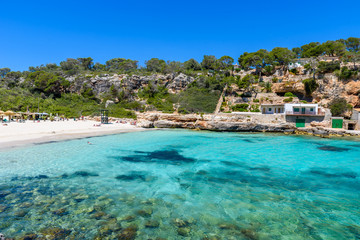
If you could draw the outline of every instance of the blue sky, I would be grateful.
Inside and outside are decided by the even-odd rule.
[[[89,0],[31,1],[3,0],[1,4],[0,19],[0,67],[9,67],[13,70],[25,70],[29,67],[49,63],[58,63],[66,58],[91,57],[97,62],[103,63],[110,58],[120,57],[134,59],[143,65],[145,60],[155,57],[167,60],[185,61],[191,58],[201,61],[204,54],[218,57],[229,55],[236,59],[245,51],[251,52],[263,48],[270,50],[278,46],[291,48],[315,41],[320,42],[353,36],[360,37],[360,20],[359,15],[360,1],[305,0],[301,1],[278,0],[266,1],[187,1],[140,1],[116,0],[93,1]]]

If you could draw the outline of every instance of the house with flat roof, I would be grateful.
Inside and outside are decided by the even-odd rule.
[[[262,114],[283,114],[285,110],[284,105],[285,104],[262,104],[261,106],[261,110]]]
[[[293,123],[294,123],[296,127],[303,127],[310,126],[310,123],[314,121],[317,122],[321,122],[324,120],[325,116],[325,110],[319,107],[318,104],[308,104],[300,103],[294,104],[288,103],[290,104],[285,104],[285,115],[286,122]]]
[[[284,114],[286,122],[293,123],[297,127],[304,127],[309,126],[312,121],[320,122],[324,120],[325,116],[325,110],[320,107],[316,104],[298,103],[287,103],[285,104],[265,104],[261,105],[261,110],[262,114]]]
[[[293,103],[287,103],[289,104],[284,104],[285,110],[285,114],[288,115],[302,115],[300,116],[309,115],[315,115],[324,114],[323,112],[319,112],[320,108],[319,109],[318,104],[311,104],[297,103],[291,104]]]

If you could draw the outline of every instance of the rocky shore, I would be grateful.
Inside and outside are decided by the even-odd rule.
[[[353,131],[341,129],[335,129],[318,126],[316,127],[296,128],[293,123],[288,123],[283,119],[273,115],[269,115],[265,116],[260,114],[252,114],[248,113],[244,114],[208,114],[204,115],[192,114],[185,115],[175,114],[169,114],[159,113],[144,113],[138,115],[138,119],[137,126],[145,128],[178,128],[199,130],[222,131],[247,132],[277,132],[287,134],[306,135],[310,135],[327,138],[328,137],[339,137],[360,136],[360,131]]]

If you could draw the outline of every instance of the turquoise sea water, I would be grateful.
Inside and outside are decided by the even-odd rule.
[[[21,237],[27,234],[35,234],[40,239],[273,239],[360,239],[360,142],[342,139],[337,140],[308,137],[269,134],[222,133],[173,130],[163,130],[131,133],[37,145],[0,152],[0,232],[9,238]],[[87,141],[94,143],[88,146]]]

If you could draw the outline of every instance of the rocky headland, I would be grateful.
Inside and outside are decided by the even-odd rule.
[[[284,115],[277,114],[271,115],[265,115],[253,113],[235,114],[224,113],[218,114],[189,114],[185,115],[177,114],[167,114],[154,112],[152,113],[142,113],[138,114],[137,126],[145,128],[177,128],[197,130],[222,131],[241,132],[267,132],[302,135],[311,135],[321,137],[339,137],[360,136],[360,131],[352,131],[341,129],[336,129],[328,128],[323,125],[314,122],[311,127],[301,128],[297,128],[291,123],[286,123]]]

